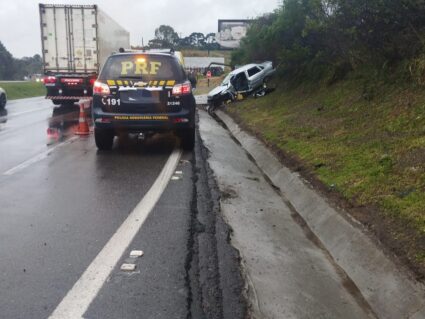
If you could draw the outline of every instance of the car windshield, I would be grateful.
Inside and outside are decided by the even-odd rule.
[[[175,80],[180,81],[184,79],[184,71],[176,59],[171,56],[136,54],[133,55],[121,55],[111,56],[107,61],[99,77],[99,80],[117,79],[127,79],[154,80]]]

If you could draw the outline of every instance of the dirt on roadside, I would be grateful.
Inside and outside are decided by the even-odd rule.
[[[224,77],[225,76],[217,76],[219,77],[214,77],[210,78],[210,82],[208,87],[208,80],[206,77],[202,77],[197,80],[197,84],[196,89],[194,92],[195,95],[198,95],[207,94],[221,83]]]

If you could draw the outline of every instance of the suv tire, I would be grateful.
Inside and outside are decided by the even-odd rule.
[[[179,135],[181,139],[181,145],[183,149],[184,150],[189,151],[193,150],[195,143],[195,128],[191,128],[187,129],[184,129],[179,132]]]
[[[105,129],[95,128],[94,131],[95,141],[96,145],[99,150],[111,150],[113,145],[114,135],[114,131],[109,129]]]

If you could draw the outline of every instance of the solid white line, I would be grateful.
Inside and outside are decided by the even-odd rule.
[[[0,137],[14,133],[17,131],[25,129],[29,127],[28,125],[26,126],[21,126],[8,128],[5,130],[4,131],[0,131]],[[43,120],[36,121],[31,123],[31,125],[35,125],[40,123],[42,122],[46,122],[46,119],[41,119]],[[0,124],[2,124],[1,122]]]
[[[35,97],[31,97],[18,99],[8,100],[7,102],[7,106],[11,106],[22,102],[29,102],[33,100],[37,100],[41,101],[45,100],[45,97],[43,96],[37,96]]]
[[[181,149],[175,149],[168,159],[160,174],[150,189],[114,234],[67,294],[49,318],[50,319],[77,319],[82,317],[91,303],[97,295],[102,286],[107,279],[126,249],[130,244],[164,191],[178,163],[181,156]]]
[[[69,144],[78,138],[78,137],[74,136],[66,141],[58,144],[53,147],[52,147],[41,153],[40,153],[33,157],[10,169],[3,173],[3,175],[11,176],[12,175],[28,167],[33,164],[38,162],[46,158],[56,149],[65,145]]]
[[[35,112],[44,110],[48,110],[52,108],[49,106],[47,107],[42,107],[30,110],[14,113],[10,113],[6,116],[9,118],[10,118],[26,114]]]

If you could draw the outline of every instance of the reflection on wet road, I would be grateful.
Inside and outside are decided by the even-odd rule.
[[[0,156],[0,174],[26,161],[40,153],[46,151],[51,144],[61,142],[73,135],[73,131],[78,120],[78,105],[55,107],[54,108],[50,100],[46,100],[41,97],[10,101],[5,109],[0,114],[0,153],[8,156]]]
[[[48,120],[47,137],[47,144],[49,145],[55,143],[60,142],[64,140],[70,136],[74,135],[76,129],[78,124],[79,110],[79,106],[76,104],[72,105],[57,107],[53,108],[52,115]]]

